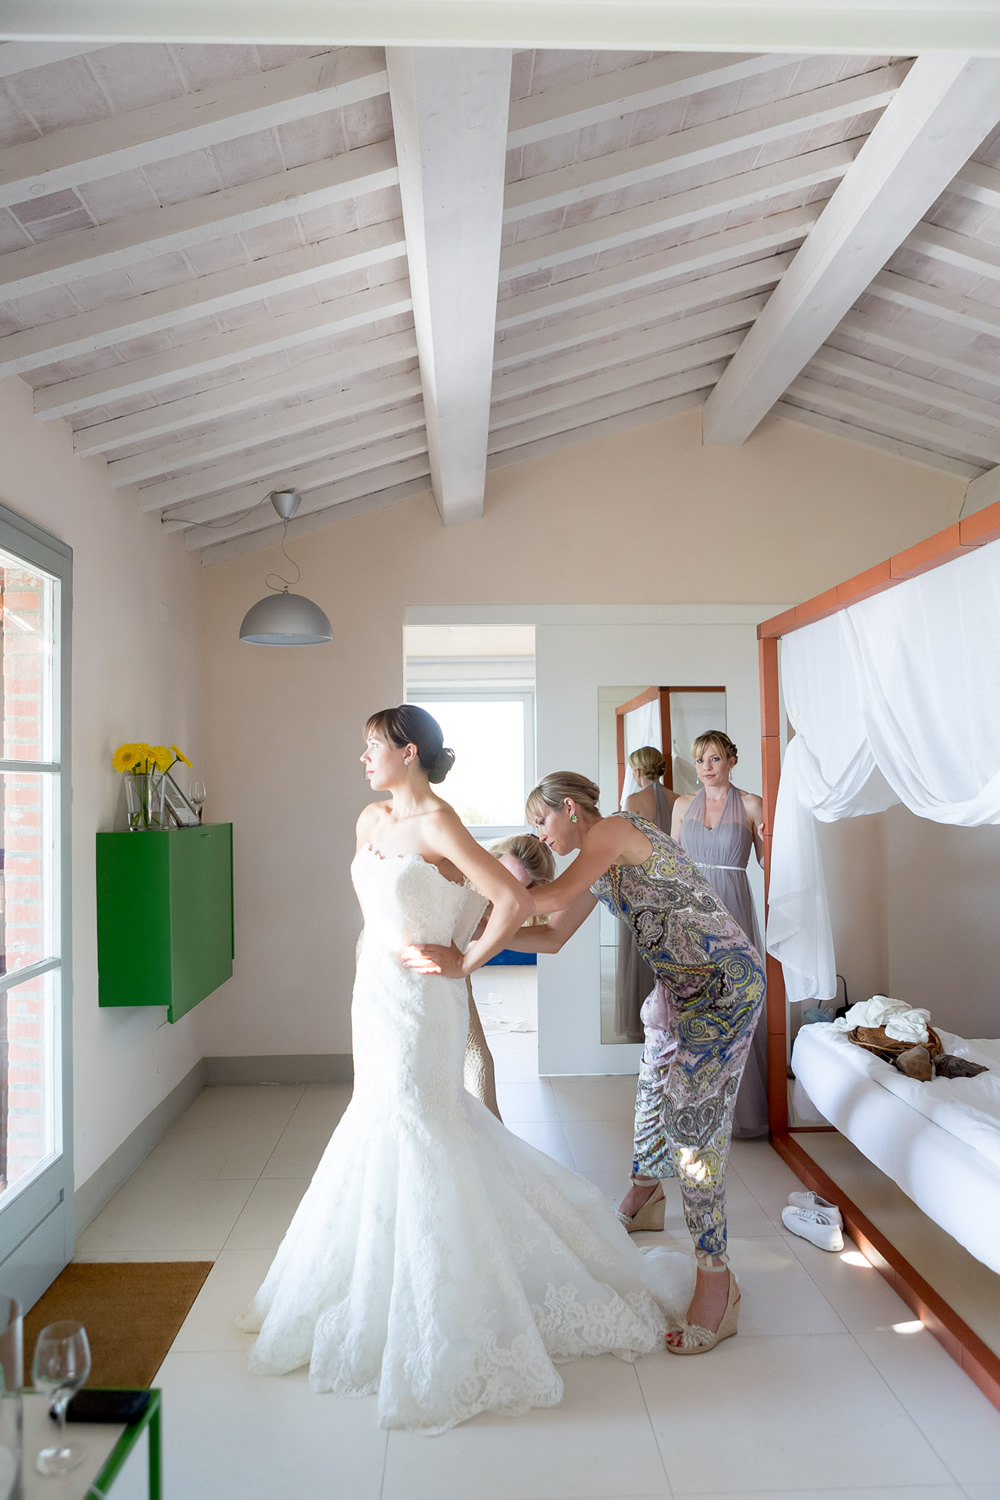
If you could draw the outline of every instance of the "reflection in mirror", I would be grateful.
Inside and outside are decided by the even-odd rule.
[[[602,789],[601,812],[606,816],[618,811],[627,797],[641,790],[629,763],[629,754],[647,744],[662,750],[669,746],[662,783],[672,804],[672,793],[694,792],[697,783],[689,749],[695,737],[709,729],[727,729],[725,688],[653,687],[639,686],[599,687],[599,783]],[[611,1044],[641,1041],[641,1027],[627,1016],[636,1006],[627,1004],[621,986],[639,982],[647,973],[645,964],[630,981],[630,965],[619,961],[619,922],[601,905],[600,910],[601,999],[601,1042]]]

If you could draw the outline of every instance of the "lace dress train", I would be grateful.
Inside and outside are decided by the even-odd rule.
[[[242,1326],[258,1333],[250,1368],[279,1375],[308,1364],[312,1389],[350,1395],[377,1393],[380,1425],[440,1432],[483,1411],[513,1414],[559,1402],[563,1385],[553,1360],[610,1351],[627,1358],[662,1348],[664,1334],[688,1304],[694,1267],[688,1256],[663,1252],[644,1258],[596,1187],[513,1135],[462,1084],[468,1008],[465,982],[418,975],[400,965],[398,954],[411,941],[467,943],[485,904],[476,891],[454,884],[417,856],[384,859],[364,849],[352,867],[366,922],[353,1006],[355,1092]]]

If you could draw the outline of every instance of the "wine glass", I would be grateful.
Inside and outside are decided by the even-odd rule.
[[[188,794],[188,799],[197,811],[199,823],[202,819],[202,808],[207,796],[207,787],[203,781],[195,780],[191,784]]]
[[[82,1461],[87,1451],[82,1446],[67,1444],[65,1437],[66,1408],[72,1396],[85,1383],[91,1367],[91,1355],[86,1331],[79,1322],[64,1320],[48,1325],[41,1330],[35,1348],[33,1362],[33,1383],[36,1390],[51,1394],[50,1411],[57,1418],[59,1425],[58,1444],[41,1449],[35,1461],[38,1474],[48,1477],[63,1475]]]

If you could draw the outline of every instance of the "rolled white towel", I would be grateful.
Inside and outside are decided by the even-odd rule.
[[[832,1022],[836,1029],[847,1031],[859,1026],[875,1028],[887,1024],[890,1017],[909,1012],[910,1008],[905,1002],[881,995],[875,995],[866,1001],[857,1003],[848,1010],[844,1016]]]
[[[887,1036],[896,1040],[905,1041],[915,1045],[925,1045],[929,1040],[928,1022],[930,1017],[929,1009],[912,1008],[904,1012],[894,1013],[885,1023],[885,1031]]]

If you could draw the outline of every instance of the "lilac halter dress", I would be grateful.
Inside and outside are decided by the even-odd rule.
[[[757,951],[762,954],[763,949],[746,870],[753,847],[753,836],[748,826],[740,791],[731,784],[720,819],[712,830],[705,827],[705,790],[701,787],[687,811],[680,832],[680,845],[709,882]],[[766,1023],[763,1012],[757,1025],[736,1101],[733,1133],[738,1139],[766,1134],[768,1129]]]

